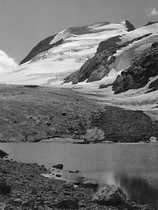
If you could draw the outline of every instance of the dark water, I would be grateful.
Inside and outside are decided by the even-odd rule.
[[[7,152],[14,158],[18,161],[29,162],[35,162],[40,164],[44,164],[48,166],[61,162],[64,163],[64,169],[69,170],[73,169],[73,170],[77,169],[81,170],[83,174],[89,178],[96,179],[101,185],[106,184],[112,184],[120,186],[127,194],[130,199],[138,202],[141,204],[151,203],[158,210],[158,144],[106,144],[80,145],[56,143],[45,143],[33,144],[34,143],[0,144],[0,148],[5,150]]]

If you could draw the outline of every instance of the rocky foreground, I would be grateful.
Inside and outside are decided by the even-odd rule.
[[[142,206],[135,203],[127,200],[127,197],[123,191],[119,188],[115,186],[111,186],[107,185],[102,188],[96,188],[96,184],[91,183],[83,184],[81,180],[75,183],[67,182],[65,181],[47,178],[41,175],[49,172],[44,166],[40,166],[36,164],[32,164],[20,163],[13,161],[0,159],[0,209],[7,210],[20,210],[24,209],[31,210],[48,210],[67,209],[76,210],[74,209],[90,210],[94,209],[99,210],[154,210],[153,206]]]

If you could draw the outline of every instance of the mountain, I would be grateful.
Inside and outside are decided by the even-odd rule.
[[[119,24],[104,22],[95,23],[87,26],[73,27],[66,29],[43,40],[33,48],[29,54],[22,60],[20,65],[15,70],[15,68],[8,74],[7,70],[0,78],[0,83],[30,85],[39,85],[65,87],[69,87],[81,92],[87,97],[95,100],[99,103],[118,106],[130,109],[138,109],[145,110],[152,109],[156,104],[154,93],[147,93],[140,85],[137,89],[129,87],[128,91],[123,91],[116,95],[116,86],[120,86],[117,78],[117,85],[114,82],[119,75],[133,65],[133,59],[136,57],[140,58],[144,51],[149,50],[149,53],[152,44],[158,41],[158,22],[151,22],[137,29],[128,21],[124,21]]]
[[[2,116],[0,126],[2,131],[0,137],[4,141],[37,141],[57,137],[71,137],[79,139],[94,140],[111,140],[117,142],[131,142],[146,141],[152,136],[158,137],[158,108],[157,104],[158,98],[158,75],[157,71],[158,67],[158,22],[151,23],[137,29],[127,20],[119,24],[115,24],[104,22],[81,27],[74,27],[67,29],[45,39],[35,46],[27,56],[21,61],[20,65],[15,64],[14,61],[6,56],[3,56],[13,62],[10,70],[5,70],[0,76],[0,83],[10,84],[0,86],[0,94],[1,102],[0,111]]]
[[[7,81],[7,83],[26,84],[51,85],[55,85],[63,83],[63,79],[73,72],[77,71],[85,62],[85,61],[94,56],[99,43],[104,40],[117,35],[123,34],[133,29],[134,27],[128,20],[119,24],[115,24],[106,22],[101,22],[93,24],[87,26],[73,27],[66,29],[58,33],[43,40],[33,48],[29,54],[22,60],[20,66],[15,73],[13,70],[12,75],[6,75],[6,77],[1,78],[0,81]]]

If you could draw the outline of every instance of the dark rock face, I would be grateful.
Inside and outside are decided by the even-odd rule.
[[[95,195],[92,200],[94,201],[92,202],[95,202],[100,205],[113,206],[118,206],[124,204],[126,201],[126,196],[121,189],[113,185],[108,185],[98,191]]]
[[[143,26],[146,26],[151,25],[157,23],[158,23],[158,21],[149,21],[148,23]]]
[[[54,44],[50,44],[50,43],[56,35],[56,34],[54,35],[49,37],[43,40],[36,45],[26,57],[27,58],[25,58],[19,63],[22,64],[27,62],[39,54],[44,51],[49,50],[49,49],[59,45],[62,44],[63,40],[62,39],[57,42]]]
[[[79,70],[71,74],[67,77],[64,80],[65,83],[71,82],[74,84],[87,80],[87,82],[91,82],[100,80],[104,77],[109,74],[110,70],[110,65],[114,63],[116,58],[115,59],[114,53],[115,55],[116,51],[124,47],[125,47],[134,42],[142,39],[151,35],[150,33],[148,34],[147,34],[138,38],[136,38],[130,41],[122,42],[121,37],[122,36],[116,36],[108,39],[100,43],[99,45],[96,53],[95,56],[88,60],[86,62]]]
[[[126,28],[127,26],[128,31],[132,31],[136,29],[135,27],[130,21],[126,20],[125,22]]]
[[[113,50],[111,49],[119,47],[119,43],[121,42],[121,36],[119,35],[114,37],[113,37],[101,42],[98,47],[97,52],[98,53],[103,52],[105,50]]]
[[[7,195],[11,193],[11,186],[6,183],[6,182],[2,180],[1,182],[0,180],[0,194],[3,195]]]
[[[8,156],[8,154],[2,150],[0,148],[0,158],[3,158]]]
[[[116,79],[113,84],[113,90],[115,94],[119,93],[124,92],[130,89],[137,89],[142,87],[146,85],[149,81],[150,77],[153,77],[158,75],[158,48],[157,43],[154,43],[151,47],[150,49],[149,49],[140,56],[134,59],[131,66],[127,69],[122,72]],[[149,88],[151,88],[156,84],[151,84]]]
[[[158,90],[158,79],[156,79],[156,80],[150,83],[149,87],[149,91],[147,92],[149,92],[153,91]]]
[[[103,131],[104,132],[105,140],[116,142],[134,142],[145,141],[150,138],[151,135],[152,137],[152,122],[150,118],[142,112],[141,111],[137,111],[125,110],[120,108],[112,107],[106,107],[103,111],[98,114],[98,116],[95,116],[92,122],[92,127],[97,127]]]

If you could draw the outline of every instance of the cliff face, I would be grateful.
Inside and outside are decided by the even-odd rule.
[[[121,72],[121,73],[116,79],[113,84],[113,90],[115,94],[119,93],[124,92],[130,89],[137,89],[143,87],[148,83],[150,78],[158,75],[158,43],[153,43],[153,45],[149,49],[144,52],[139,56],[134,59],[131,66],[127,69]],[[153,89],[157,88],[157,80],[156,80],[149,85],[149,89]]]

